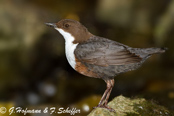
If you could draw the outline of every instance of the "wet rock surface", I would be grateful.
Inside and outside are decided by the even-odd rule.
[[[110,112],[109,110],[101,108],[97,108],[92,111],[88,116],[146,116],[144,115],[153,116],[173,116],[174,114],[171,112],[166,108],[155,103],[151,101],[148,101],[143,98],[138,98],[132,99],[122,96],[117,96],[119,97],[115,97],[112,101],[107,104],[117,112]]]

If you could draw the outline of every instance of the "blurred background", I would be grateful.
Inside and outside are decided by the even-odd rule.
[[[0,3],[0,106],[10,107],[17,106],[32,108],[40,108],[56,106],[57,108],[62,107],[75,107],[81,109],[81,114],[77,115],[87,115],[92,109],[92,107],[97,105],[106,87],[104,80],[86,77],[74,71],[68,63],[65,56],[64,41],[63,37],[55,30],[46,26],[44,22],[57,22],[60,20],[65,18],[78,20],[87,27],[90,32],[96,35],[112,39],[132,47],[138,47],[142,48],[153,47],[168,47],[169,49],[166,53],[152,56],[138,70],[125,73],[115,77],[115,86],[111,94],[110,100],[112,100],[115,96],[122,95],[132,98],[137,97],[143,97],[149,100],[152,100],[166,107],[170,110],[174,110],[174,0],[155,0],[151,1],[143,0],[74,0],[51,0],[47,1],[39,0],[1,0]]]

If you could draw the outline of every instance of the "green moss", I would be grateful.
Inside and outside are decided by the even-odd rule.
[[[88,116],[148,116],[174,116],[168,109],[162,106],[158,105],[154,102],[152,101],[148,101],[143,98],[132,99],[124,97],[125,96],[117,96],[119,97],[115,97],[108,105],[116,111],[116,113],[112,112],[109,111],[109,110],[101,108],[97,108],[92,111]]]
[[[170,111],[165,108],[165,107],[158,105],[152,101],[144,101],[143,103],[139,104],[135,104],[134,106],[134,110],[140,114],[141,115],[147,115],[148,114],[150,116],[159,115],[164,116],[168,116],[173,115],[169,112]]]

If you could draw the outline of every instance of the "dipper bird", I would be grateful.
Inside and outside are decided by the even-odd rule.
[[[107,105],[110,94],[114,85],[114,77],[119,74],[122,73],[129,71],[134,70],[141,66],[142,63],[153,54],[164,53],[166,49],[167,48],[133,48],[118,42],[94,35],[88,31],[88,29],[79,22],[71,19],[63,19],[56,23],[46,23],[46,25],[53,27],[64,37],[65,41],[65,43],[66,57],[68,61],[72,68],[81,74],[90,77],[99,78],[103,79],[106,83],[107,84],[107,88],[104,93],[97,107],[105,108],[111,111],[115,111]]]

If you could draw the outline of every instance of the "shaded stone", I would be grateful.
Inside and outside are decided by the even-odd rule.
[[[116,111],[116,113],[112,112],[109,111],[109,110],[102,108],[97,108],[92,111],[88,116],[138,116],[142,115],[143,116],[148,114],[148,116],[154,116],[158,115],[165,116],[171,116],[173,115],[169,110],[162,106],[158,105],[153,102],[149,101],[147,101],[143,98],[138,98],[132,99],[122,96],[117,96],[119,97],[115,97],[108,105]]]

